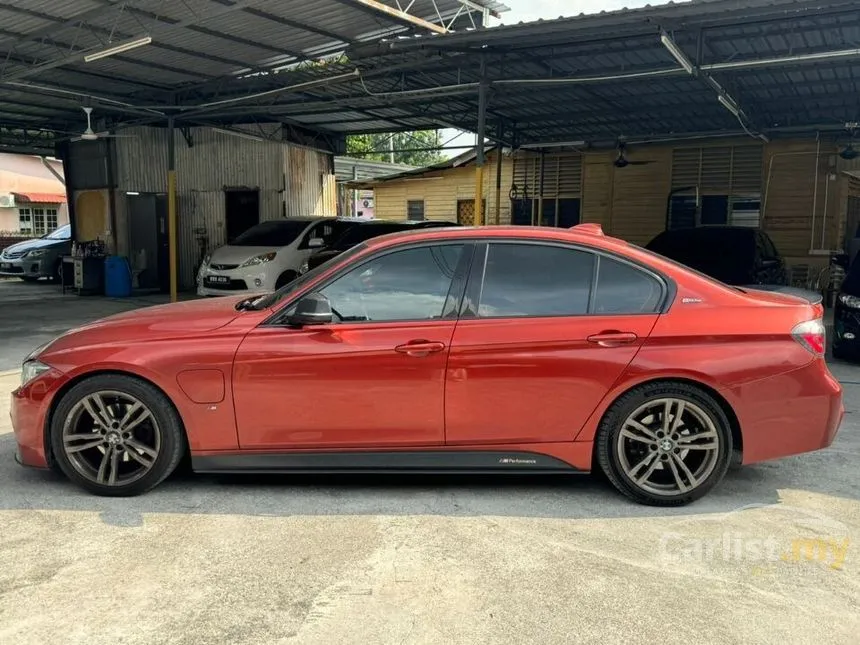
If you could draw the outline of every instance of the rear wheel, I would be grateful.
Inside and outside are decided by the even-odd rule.
[[[174,471],[185,451],[186,442],[179,417],[168,398],[150,384],[132,377],[117,375],[100,375],[85,380],[71,388],[63,397],[53,415],[51,425],[51,446],[58,466],[71,481],[93,493],[106,496],[131,496],[140,494],[156,486]]]
[[[298,276],[297,272],[293,271],[286,271],[280,275],[277,280],[275,286],[276,289],[279,289],[288,284],[297,278]]]
[[[685,383],[655,383],[643,385],[625,394],[612,405],[601,422],[595,448],[599,465],[613,485],[623,494],[640,503],[657,506],[680,506],[700,498],[721,481],[729,466],[732,453],[732,436],[729,422],[719,404],[706,392]]]
[[[62,283],[63,279],[63,266],[62,259],[58,259],[53,266],[51,278],[55,283]]]

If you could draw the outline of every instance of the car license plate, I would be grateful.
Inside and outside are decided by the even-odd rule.
[[[227,276],[209,276],[208,278],[209,282],[214,283],[225,284],[230,282],[230,278]]]

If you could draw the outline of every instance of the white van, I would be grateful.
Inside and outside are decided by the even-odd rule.
[[[197,281],[197,293],[202,296],[249,295],[271,292],[290,282],[298,276],[301,267],[310,254],[324,247],[357,222],[353,219],[343,219],[331,217],[295,217],[262,222],[245,231],[228,244],[219,248],[205,258],[198,272]]]

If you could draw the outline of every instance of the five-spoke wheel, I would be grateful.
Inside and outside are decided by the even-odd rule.
[[[169,400],[153,386],[134,378],[117,375],[104,375],[87,379],[69,390],[61,400],[52,418],[52,450],[58,466],[71,479],[91,491],[106,495],[134,495],[154,487],[174,470],[184,450],[184,440],[178,416]]]
[[[602,422],[596,445],[598,461],[610,480],[621,492],[642,503],[667,506],[684,504],[702,496],[722,478],[728,466],[732,448],[731,430],[724,412],[713,398],[702,390],[682,383],[656,383],[638,388],[621,397],[608,411]]]

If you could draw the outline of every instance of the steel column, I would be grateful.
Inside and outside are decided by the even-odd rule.
[[[169,257],[170,301],[177,302],[177,277],[178,273],[177,256],[177,224],[176,195],[175,148],[175,125],[173,117],[168,117],[168,239]]]
[[[481,65],[481,80],[479,84],[478,129],[477,135],[476,164],[475,209],[475,226],[480,226],[484,223],[483,202],[483,187],[485,156],[484,144],[486,132],[486,118],[488,83],[486,77],[486,61],[482,56]]]

